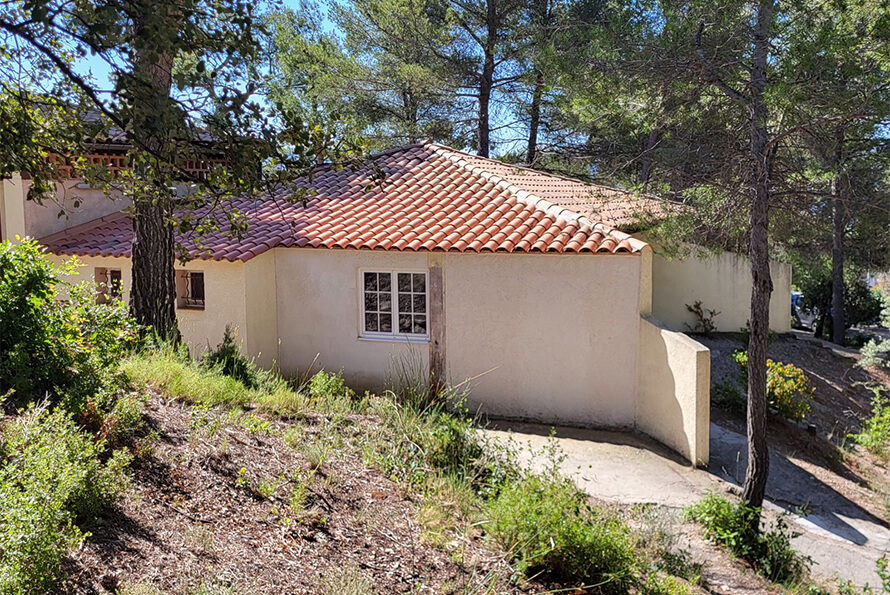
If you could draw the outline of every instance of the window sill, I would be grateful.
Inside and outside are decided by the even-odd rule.
[[[202,311],[206,310],[204,306],[190,305],[179,305],[181,306],[177,306],[177,310]]]
[[[430,340],[429,337],[423,336],[392,335],[388,336],[371,336],[361,335],[357,338],[361,341],[373,342],[392,343],[419,344],[428,344]]]

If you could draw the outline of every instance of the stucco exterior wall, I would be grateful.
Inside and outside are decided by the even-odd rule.
[[[675,330],[688,330],[685,325],[694,326],[697,319],[686,310],[686,304],[692,305],[696,301],[700,300],[705,308],[718,310],[721,314],[714,319],[719,332],[736,332],[745,327],[750,317],[751,275],[750,261],[746,257],[727,252],[701,258],[693,254],[683,259],[669,259],[656,253],[653,259],[653,295],[652,314],[669,328]],[[770,305],[770,328],[777,332],[789,332],[791,315],[791,265],[773,261],[771,265],[771,274],[774,287]]]
[[[640,322],[640,352],[639,385],[635,415],[637,428],[675,450],[695,465],[706,465],[709,457],[710,365],[709,349],[682,333],[668,330],[651,318],[641,317]]]
[[[484,374],[473,382],[471,401],[493,415],[603,427],[633,427],[636,389],[641,272],[641,255],[445,254],[445,292],[447,367],[451,383]]]
[[[20,175],[16,174],[7,179],[0,180],[0,241],[7,240],[13,241],[16,236],[24,237],[28,235],[25,224],[24,203],[24,183]]]
[[[117,191],[107,196],[103,191],[88,187],[82,180],[74,179],[56,183],[56,197],[54,201],[45,201],[42,205],[33,201],[24,200],[24,214],[26,234],[31,237],[42,238],[58,232],[122,210],[131,205],[132,201]],[[31,185],[27,179],[24,183],[24,193]]]
[[[244,263],[246,323],[247,339],[246,347],[248,352],[257,358],[257,364],[267,368],[277,364],[279,357],[279,346],[277,282],[276,256],[277,252],[273,250],[264,253]]]
[[[236,330],[238,340],[246,347],[250,345],[250,328],[247,320],[245,264],[240,262],[222,262],[206,260],[194,260],[184,265],[176,264],[176,270],[204,271],[205,306],[204,310],[186,309],[177,309],[180,330],[184,339],[191,347],[192,354],[196,356],[210,347],[214,347],[221,342],[227,323]]]
[[[205,310],[177,309],[179,325],[184,341],[190,345],[192,354],[196,356],[206,350],[208,345],[215,347],[222,339],[226,325],[231,324],[236,330],[238,339],[249,349],[249,326],[247,322],[245,265],[239,262],[235,263],[197,260],[184,265],[176,264],[176,270],[204,271],[205,288]],[[78,274],[70,277],[65,281],[76,283],[84,280],[93,281],[96,268],[113,268],[122,270],[123,301],[128,302],[132,282],[130,258],[90,257],[77,257],[83,266],[78,269]],[[69,259],[51,255],[52,260],[58,263]]]
[[[311,249],[275,249],[275,262],[277,285],[277,319],[280,338],[279,362],[282,372],[288,375],[304,374],[311,366],[313,371],[323,368],[330,371],[342,370],[348,384],[358,390],[379,390],[384,388],[394,371],[394,361],[413,357],[426,370],[430,344],[360,338],[360,271],[364,268],[382,271],[402,269],[420,271],[428,270],[429,253],[409,253],[345,250]]]

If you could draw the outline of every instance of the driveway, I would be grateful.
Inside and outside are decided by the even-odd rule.
[[[710,445],[711,461],[707,470],[693,468],[665,447],[643,435],[558,427],[555,439],[563,455],[560,466],[581,488],[594,497],[624,504],[650,503],[673,508],[683,508],[697,501],[710,491],[724,491],[737,485],[744,476],[747,458],[745,437],[712,424]],[[880,585],[874,564],[890,547],[890,532],[886,524],[858,507],[780,453],[772,451],[766,509],[773,512],[791,512],[795,531],[801,534],[792,541],[795,549],[812,559],[814,572],[826,578],[839,577],[860,584]],[[542,470],[549,463],[545,448],[549,442],[551,426],[525,423],[499,422],[484,431],[492,439],[515,442],[521,463]]]

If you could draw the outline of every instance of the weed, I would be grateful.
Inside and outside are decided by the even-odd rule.
[[[322,591],[325,595],[374,595],[374,590],[370,581],[361,571],[357,565],[349,564],[344,568],[338,568],[330,570],[323,575],[321,583]]]
[[[530,475],[504,487],[498,497],[491,501],[487,509],[489,519],[488,530],[493,539],[505,550],[511,554],[522,572],[542,572],[554,579],[575,585],[596,586],[603,592],[625,592],[635,579],[635,555],[633,539],[629,527],[614,516],[589,506],[575,485],[568,479],[545,478],[539,475]]]
[[[270,480],[260,480],[257,485],[256,490],[258,494],[267,499],[272,497],[277,492],[279,485],[277,482]]]
[[[336,398],[343,398],[350,399],[356,395],[346,384],[342,375],[342,370],[336,373],[330,373],[323,370],[315,374],[310,380],[308,384],[308,390],[310,395],[313,399]]]
[[[330,445],[320,440],[313,440],[304,444],[300,451],[312,470],[318,470],[324,463],[330,450]]]
[[[686,304],[686,309],[695,316],[696,319],[694,327],[686,324],[686,328],[692,332],[699,332],[708,337],[712,335],[717,329],[714,319],[721,314],[721,312],[703,307],[702,301],[695,301],[693,305]]]
[[[214,538],[213,531],[201,526],[186,529],[185,538],[185,542],[190,549],[201,554],[208,555],[212,554],[214,550],[213,544]]]
[[[247,474],[247,470],[245,467],[241,467],[238,472],[235,483],[237,487],[244,489],[250,489],[251,483],[249,478]]]
[[[727,411],[742,413],[746,410],[747,404],[747,399],[737,387],[733,383],[724,381],[716,385],[712,392],[712,400],[715,405]]]
[[[256,416],[251,412],[245,416],[241,416],[238,423],[250,434],[255,434],[270,435],[273,429],[270,421]]]

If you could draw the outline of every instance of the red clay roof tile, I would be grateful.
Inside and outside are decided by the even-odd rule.
[[[609,204],[608,213],[631,213],[651,199],[629,199],[632,195],[468,155],[428,142],[385,152],[373,158],[374,165],[387,173],[382,183],[376,184],[370,164],[356,169],[321,169],[300,185],[310,193],[304,205],[292,200],[282,191],[265,199],[235,199],[232,204],[249,222],[247,236],[240,241],[229,234],[223,221],[219,229],[199,238],[181,235],[178,240],[191,248],[192,258],[245,261],[275,247],[319,247],[351,249],[499,252],[637,252],[646,244],[612,228],[627,218],[589,217],[572,209],[580,204],[579,187],[596,189],[612,200],[595,204]],[[41,240],[54,254],[130,257],[133,224],[127,215],[120,213],[77,226]],[[571,194],[574,202],[562,200]]]

